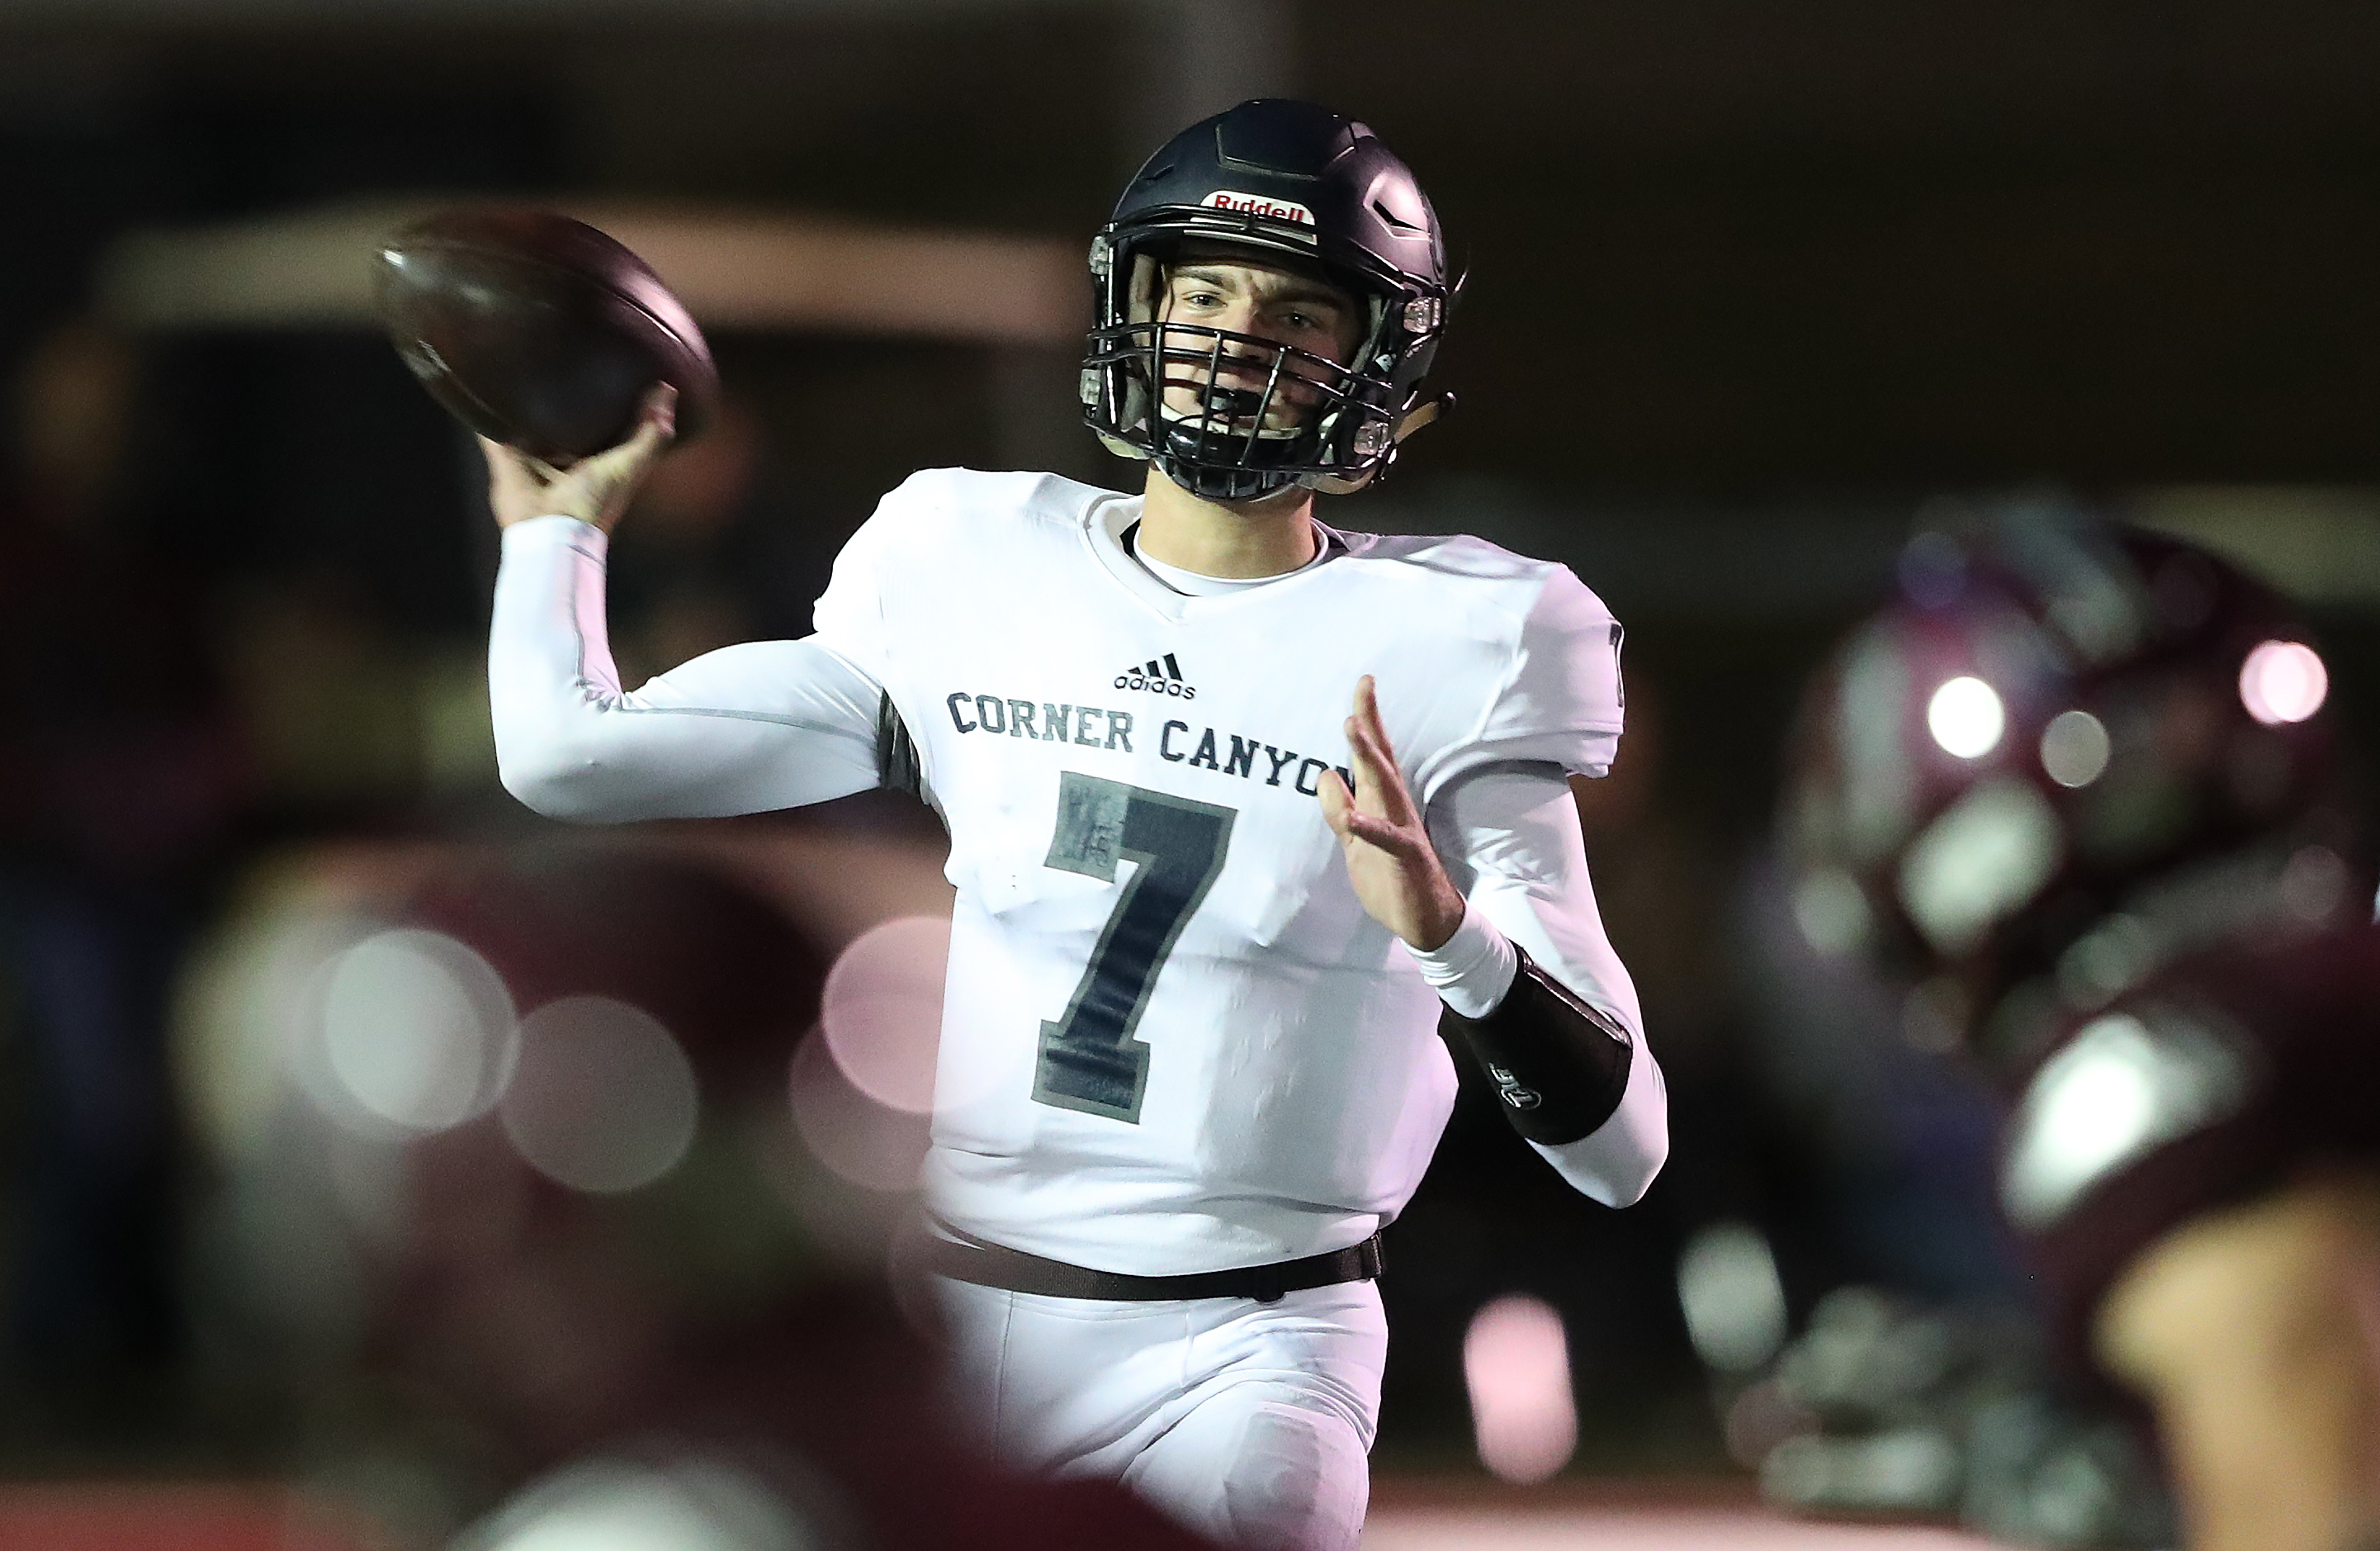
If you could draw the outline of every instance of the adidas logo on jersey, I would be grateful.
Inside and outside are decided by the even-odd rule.
[[[1113,688],[1168,695],[1188,701],[1196,698],[1196,690],[1185,682],[1174,655],[1170,653],[1159,658],[1134,666],[1115,677]]]

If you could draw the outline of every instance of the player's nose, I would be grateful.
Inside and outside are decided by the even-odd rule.
[[[1236,307],[1218,326],[1235,337],[1227,337],[1220,342],[1222,353],[1237,361],[1260,368],[1269,367],[1278,354],[1281,341],[1276,339],[1258,311],[1252,306]]]

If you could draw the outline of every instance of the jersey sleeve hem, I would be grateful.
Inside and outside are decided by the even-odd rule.
[[[1506,660],[1498,683],[1465,736],[1440,751],[1415,772],[1415,791],[1425,806],[1436,800],[1451,780],[1488,763],[1538,763],[1559,765],[1564,772],[1597,778],[1609,772],[1624,724],[1624,696],[1618,662],[1622,631],[1602,602],[1563,566],[1544,566],[1527,607],[1512,617]]]

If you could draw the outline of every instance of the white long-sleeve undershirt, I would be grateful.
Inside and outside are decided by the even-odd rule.
[[[1516,944],[1541,968],[1629,1032],[1633,1044],[1629,1075],[1621,1103],[1611,1118],[1585,1138],[1556,1146],[1531,1143],[1576,1190],[1609,1205],[1625,1205],[1639,1198],[1667,1158],[1667,1093],[1658,1067],[1643,1042],[1643,1018],[1632,980],[1608,937],[1595,898],[1575,804],[1566,778],[1550,765],[1499,765],[1458,776],[1443,790],[1427,816],[1434,846],[1467,903],[1466,916],[1452,937],[1432,953],[1411,954],[1451,1008],[1466,1017],[1482,1018],[1500,1002],[1517,972]]]
[[[544,815],[584,823],[731,815],[808,805],[878,786],[877,732],[883,689],[820,638],[740,644],[698,657],[630,692],[622,690],[609,648],[604,602],[606,534],[575,519],[544,516],[506,528],[492,611],[489,667],[499,774],[508,792]],[[1569,788],[1556,766],[1488,767],[1451,781],[1427,815],[1433,840],[1469,908],[1453,939],[1414,960],[1450,1007],[1475,1018],[1493,1009],[1512,983],[1517,942],[1542,968],[1627,1028],[1636,1041],[1626,1093],[1611,1120],[1580,1142],[1536,1149],[1583,1193],[1611,1205],[1639,1198],[1667,1156],[1666,1104],[1658,1068],[1644,1046],[1635,993],[1597,915]]]
[[[492,618],[489,681],[500,778],[513,795],[547,817],[589,822],[732,815],[808,805],[870,788],[879,783],[875,741],[881,690],[869,678],[815,638],[740,644],[699,656],[627,693],[622,690],[609,646],[604,596],[607,534],[574,519],[543,516],[505,529]]]

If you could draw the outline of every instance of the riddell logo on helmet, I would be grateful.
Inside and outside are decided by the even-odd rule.
[[[1200,202],[1206,207],[1266,218],[1291,222],[1310,226],[1317,223],[1310,209],[1301,204],[1238,191],[1219,190],[1209,194]]]

